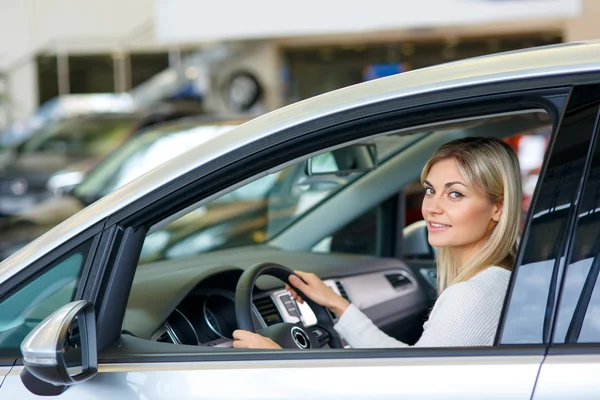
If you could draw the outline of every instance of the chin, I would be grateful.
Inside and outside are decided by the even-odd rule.
[[[440,248],[444,247],[448,247],[452,245],[447,239],[431,237],[431,235],[428,239],[429,244],[433,247]]]
[[[448,245],[447,244],[442,242],[443,241],[429,241],[429,243],[432,247],[439,248],[448,247]]]

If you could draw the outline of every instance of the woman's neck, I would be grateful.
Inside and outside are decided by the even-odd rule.
[[[465,264],[478,252],[482,250],[487,240],[483,240],[476,242],[466,246],[454,247],[449,248],[450,252],[455,262],[458,267],[459,272]]]

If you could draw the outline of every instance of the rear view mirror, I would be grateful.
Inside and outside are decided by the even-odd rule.
[[[67,304],[49,316],[30,332],[21,345],[24,367],[21,376],[23,383],[32,393],[40,395],[55,395],[61,393],[70,385],[87,380],[96,374],[98,366],[94,306],[89,302],[81,300]]]
[[[376,145],[372,144],[355,144],[318,155],[309,159],[306,165],[306,175],[310,176],[321,175],[330,175],[343,176],[355,173],[367,172],[376,168],[378,164]]]

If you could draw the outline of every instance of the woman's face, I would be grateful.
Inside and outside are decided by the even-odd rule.
[[[478,189],[466,187],[466,181],[459,171],[457,163],[454,159],[446,159],[435,163],[431,168],[424,183],[425,189],[425,194],[422,206],[422,214],[427,223],[429,243],[435,247],[446,247],[451,249],[462,264],[478,250],[482,247],[499,219],[501,214],[501,208],[499,204],[492,203],[487,195]]]

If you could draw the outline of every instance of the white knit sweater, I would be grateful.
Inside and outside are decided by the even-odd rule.
[[[438,298],[424,327],[424,331],[421,337],[414,346],[423,347],[486,346],[492,346],[494,340],[510,276],[510,271],[500,267],[493,266],[486,269],[467,281],[450,285]],[[352,304],[342,315],[334,328],[353,348],[373,348],[406,347],[410,346],[387,335],[374,325],[372,321]]]

